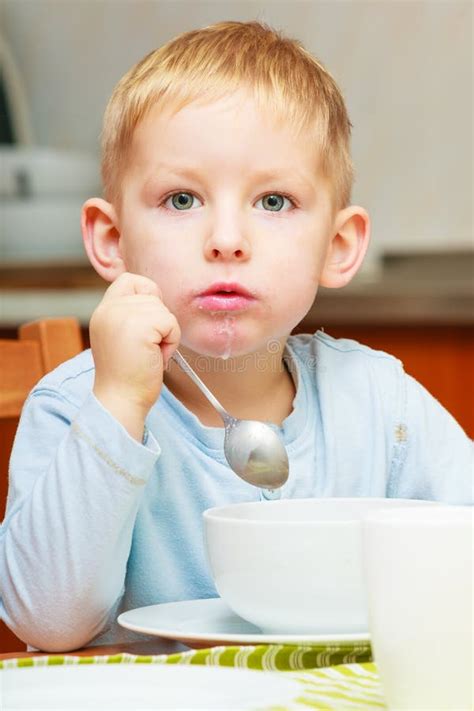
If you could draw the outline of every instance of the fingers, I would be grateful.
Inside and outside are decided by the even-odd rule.
[[[161,291],[155,282],[147,277],[127,272],[121,275],[109,286],[104,295],[101,303],[92,317],[91,324],[95,330],[104,331],[109,325],[115,333],[123,332],[133,336],[137,342],[141,341],[147,327],[149,343],[153,343],[160,348],[165,368],[174,351],[179,345],[181,333],[177,319],[167,308],[163,302]]]
[[[147,277],[136,274],[125,272],[118,277],[107,289],[102,300],[108,300],[112,298],[137,294],[143,294],[154,295],[161,299],[162,295],[161,290],[155,282]]]
[[[162,340],[159,341],[163,357],[163,364],[166,369],[166,367],[170,358],[180,343],[181,335],[181,331],[177,320],[173,314],[169,313],[169,319],[161,321],[158,337]]]

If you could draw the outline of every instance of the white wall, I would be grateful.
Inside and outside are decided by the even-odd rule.
[[[353,152],[357,174],[354,201],[364,205],[372,215],[374,252],[378,246],[394,250],[461,248],[472,244],[472,6],[469,0],[342,0],[300,2],[296,0],[259,2],[132,0],[2,0],[3,29],[25,78],[37,141],[41,144],[97,151],[102,112],[114,84],[136,60],[177,33],[223,19],[262,19],[298,38],[325,63],[340,84],[347,101],[353,128]]]

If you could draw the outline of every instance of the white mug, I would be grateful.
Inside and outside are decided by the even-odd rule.
[[[472,710],[473,703],[473,509],[468,506],[439,506],[381,511],[370,515],[364,523],[363,536],[364,563],[369,607],[369,627],[374,655],[389,708],[412,711],[447,709],[451,711]]]

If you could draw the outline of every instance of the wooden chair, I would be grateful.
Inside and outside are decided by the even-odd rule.
[[[61,363],[79,353],[83,348],[80,325],[75,318],[51,318],[30,322],[21,326],[18,332],[18,339],[0,339],[0,433],[1,437],[0,456],[0,520],[3,520],[8,486],[8,464],[21,410],[28,393],[42,376],[56,367]],[[0,653],[6,652],[25,651],[25,645],[0,621]]]

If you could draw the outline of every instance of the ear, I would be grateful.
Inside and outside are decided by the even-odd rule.
[[[358,206],[350,206],[337,213],[334,223],[334,233],[329,244],[325,262],[319,282],[321,286],[332,288],[338,288],[348,284],[357,272],[363,261],[370,241],[370,219],[368,213],[362,208]]]
[[[81,226],[85,250],[92,265],[99,275],[107,281],[112,282],[122,273],[126,271],[120,251],[120,233],[117,226],[118,222],[116,212],[112,204],[100,198],[91,198],[84,203],[81,214]]]

